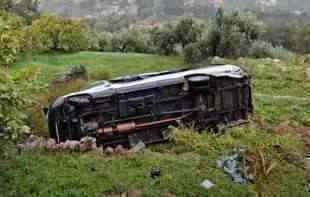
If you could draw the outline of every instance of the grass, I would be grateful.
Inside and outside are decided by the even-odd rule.
[[[90,74],[95,73],[106,72],[110,73],[110,77],[115,77],[126,74],[128,75],[133,74],[144,72],[150,72],[157,71],[174,68],[183,67],[185,66],[181,57],[163,57],[155,55],[140,54],[112,53],[86,52],[80,52],[75,54],[52,54],[27,56],[22,58],[9,68],[9,71],[14,74],[26,66],[33,65],[39,66],[43,72],[47,81],[52,78],[56,73],[60,73],[67,69],[71,66],[76,65],[85,65],[88,70]]]
[[[223,60],[223,62],[244,66],[253,77],[255,113],[251,124],[237,128],[228,129],[224,135],[206,134],[200,135],[194,134],[186,129],[174,129],[174,141],[169,143],[151,146],[143,153],[124,156],[103,156],[95,154],[61,153],[47,153],[43,152],[23,153],[13,158],[4,160],[0,164],[0,192],[2,196],[103,196],[110,193],[118,194],[133,190],[139,190],[145,196],[161,196],[166,192],[179,196],[270,196],[274,197],[299,196],[309,196],[309,187],[305,179],[305,174],[303,154],[303,144],[300,136],[287,133],[275,134],[272,130],[282,122],[289,121],[291,127],[310,127],[310,79],[304,72],[310,66],[297,61],[287,62],[273,62],[269,60],[256,60],[244,58],[236,60]],[[130,74],[163,70],[182,67],[186,67],[181,58],[177,57],[165,57],[141,54],[128,54],[83,52],[75,54],[38,55],[21,58],[16,64],[9,67],[8,72],[18,76],[24,68],[35,66],[40,68],[44,76],[39,79],[46,84],[56,74],[68,69],[69,65],[86,64],[90,74],[107,73],[112,77]],[[250,184],[236,184],[221,170],[216,168],[215,161],[218,157],[233,150],[235,148],[243,148],[253,151],[257,149],[261,150],[269,161],[278,163],[269,176]],[[217,185],[213,189],[206,190],[198,186],[205,179],[209,179]],[[161,177],[154,179],[150,178],[150,171],[154,168],[161,169]],[[43,122],[37,114],[33,121]]]

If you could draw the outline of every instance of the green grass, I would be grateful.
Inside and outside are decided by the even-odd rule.
[[[303,163],[303,145],[300,136],[287,134],[283,131],[282,135],[273,133],[273,128],[285,121],[289,121],[291,126],[298,127],[310,126],[310,80],[305,71],[310,65],[296,61],[275,63],[270,61],[241,58],[237,60],[222,60],[227,63],[242,65],[247,69],[253,78],[255,111],[253,121],[250,125],[227,130],[224,135],[205,134],[198,137],[194,134],[176,135],[176,142],[151,146],[142,154],[135,154],[122,157],[116,156],[101,156],[94,154],[60,153],[23,153],[10,160],[4,160],[0,164],[0,196],[102,196],[109,193],[121,193],[133,190],[140,190],[144,196],[160,196],[165,192],[169,192],[179,196],[269,196],[275,197],[298,196],[309,196],[309,188],[304,176],[306,172]],[[23,69],[33,66],[40,68],[44,76],[39,79],[46,84],[56,74],[68,69],[70,65],[86,65],[90,73],[109,73],[111,77],[130,74],[163,70],[187,66],[180,57],[165,57],[153,55],[83,52],[75,54],[38,55],[21,58],[17,63],[9,67],[8,71],[15,75],[19,75]],[[260,180],[252,184],[235,184],[222,170],[215,168],[215,160],[221,155],[240,147],[250,150],[260,149],[266,154],[268,159],[278,164],[269,177]],[[208,191],[198,186],[205,179],[209,179],[217,185]],[[157,179],[150,178],[149,174],[152,168],[161,168],[162,176]],[[37,122],[44,123],[43,119]]]
[[[9,71],[14,74],[27,66],[35,65],[40,67],[47,80],[53,78],[54,74],[60,73],[74,65],[85,65],[90,73],[99,73],[104,71],[110,73],[111,77],[116,77],[122,75],[126,75],[135,74],[143,72],[150,72],[157,71],[174,68],[183,67],[185,66],[181,57],[165,57],[154,55],[126,53],[110,53],[88,52],[80,52],[75,54],[52,54],[27,56],[22,58],[9,68]]]

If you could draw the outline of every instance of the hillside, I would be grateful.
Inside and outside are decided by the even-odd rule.
[[[218,7],[223,7],[229,9],[241,9],[248,8],[264,12],[271,12],[277,10],[281,10],[286,12],[299,14],[303,12],[310,12],[310,5],[308,0],[297,0],[293,1],[287,0],[189,0],[191,1],[185,0],[65,0],[67,1],[59,0],[41,0],[40,10],[59,14],[65,16],[70,16],[79,17],[83,16],[94,17],[100,16],[123,15],[140,19],[150,18],[157,19],[175,16],[190,16],[203,17],[213,15]]]

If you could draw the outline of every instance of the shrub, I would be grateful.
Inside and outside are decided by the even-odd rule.
[[[75,52],[87,49],[88,45],[88,39],[86,35],[86,30],[85,32],[84,28],[79,22],[72,20],[65,19],[60,21],[60,29],[57,40],[58,46],[57,44],[57,49],[64,52]]]
[[[177,43],[177,38],[175,34],[174,27],[170,24],[169,24],[157,29],[155,29],[152,33],[152,41],[154,44],[158,53],[166,55],[170,55],[175,53],[175,46]]]
[[[33,22],[30,28],[29,34],[29,38],[30,38],[33,44],[33,50],[37,52],[47,52],[54,49],[57,49],[57,45],[58,35],[60,31],[60,24],[56,17],[48,16],[43,16],[38,19],[34,21]]]
[[[26,114],[23,112],[26,107],[29,106],[30,102],[22,93],[22,89],[15,83],[11,76],[1,71],[0,72],[0,124],[2,128],[7,131],[9,138],[13,139],[17,139],[22,133],[22,129],[25,125],[26,118]]]
[[[191,43],[197,42],[199,39],[201,35],[202,31],[198,24],[191,18],[185,18],[178,23],[175,28],[175,32],[177,41],[182,45],[182,46],[184,50],[185,46]]]
[[[253,42],[249,50],[249,56],[256,58],[262,58],[269,57],[270,55],[270,49],[273,48],[272,44],[264,41],[257,41]]]
[[[111,33],[107,32],[103,32],[98,35],[98,42],[99,50],[102,51],[111,51],[112,49],[111,43],[113,36]]]
[[[242,13],[236,11],[228,14],[224,14],[223,10],[219,9],[213,22],[209,29],[207,39],[208,47],[210,48],[209,55],[214,56],[220,56],[222,57],[227,56],[234,57],[241,56],[246,54],[248,45],[259,38],[261,34],[262,30],[261,24],[253,14],[249,12]]]
[[[193,43],[188,45],[187,45],[184,50],[184,59],[186,63],[196,63],[201,61],[205,59],[206,58],[203,53],[200,47],[201,46],[200,43]]]
[[[22,18],[10,13],[0,11],[0,65],[8,65],[14,62],[19,54],[22,52],[23,48],[25,45],[25,39],[24,34],[22,30],[24,24],[22,23],[24,22]]]
[[[38,52],[58,51],[67,52],[74,52],[82,50],[87,49],[88,43],[87,33],[83,26],[77,21],[72,20],[68,19],[62,19],[57,17],[51,16],[43,16],[38,19],[34,21],[29,32],[29,37],[31,38],[33,45],[33,49]]]
[[[270,43],[262,41],[256,41],[254,42],[253,42],[249,50],[249,54],[248,55],[255,58],[267,58],[265,57],[273,58],[282,59],[286,60],[292,57],[293,57],[293,53],[290,52],[282,47],[276,46],[278,47],[273,47]]]

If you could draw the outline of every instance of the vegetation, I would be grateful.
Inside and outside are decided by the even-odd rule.
[[[220,196],[281,196],[307,196],[307,183],[304,176],[306,174],[303,162],[303,146],[301,138],[294,133],[299,129],[310,125],[310,101],[304,97],[309,97],[309,78],[304,74],[308,64],[303,63],[303,58],[277,62],[267,59],[258,60],[245,58],[240,58],[236,60],[216,59],[220,62],[244,65],[253,77],[254,87],[255,115],[251,124],[246,126],[226,130],[225,134],[214,134],[210,133],[200,134],[192,133],[189,128],[172,129],[174,135],[171,143],[151,146],[144,153],[125,156],[101,156],[93,154],[61,153],[42,153],[38,152],[21,154],[0,164],[0,170],[2,186],[1,191],[4,196],[14,196],[22,194],[26,196],[93,196],[124,193],[129,191],[138,191],[147,196],[159,196],[166,192],[179,196],[201,196],[205,195]],[[17,78],[27,72],[25,65],[37,65],[28,67],[46,71],[36,78],[45,83],[53,80],[56,73],[61,73],[69,69],[68,65],[85,64],[92,82],[94,73],[103,73],[101,76],[114,77],[126,74],[163,70],[171,68],[183,63],[180,57],[167,57],[139,54],[82,52],[75,54],[38,55],[21,58],[16,64],[9,67],[9,73]],[[257,165],[262,165],[261,158],[266,161],[266,167],[257,171],[259,179],[253,183],[241,185],[233,183],[229,177],[215,167],[215,160],[223,154],[228,154],[235,148],[240,148],[250,151],[251,155],[258,161]],[[76,81],[65,87],[51,90],[49,95],[62,94],[72,91],[80,85],[84,86],[88,82]],[[205,190],[198,185],[205,179],[209,179],[217,185],[212,190]],[[161,168],[162,177],[156,179],[149,178],[149,174],[153,168]],[[283,128],[277,134],[275,130],[281,124],[286,121],[294,129],[292,133]],[[34,118],[31,120],[44,127],[45,121]],[[41,135],[47,135],[46,130],[33,127],[42,132]],[[47,101],[39,99],[41,104]],[[39,111],[33,114],[41,116]],[[276,163],[275,167],[269,168]]]
[[[185,18],[179,21],[149,28],[129,27],[129,21],[123,18],[113,19],[110,23],[92,24],[91,20],[85,22],[53,16],[41,15],[36,11],[37,1],[22,0],[23,4],[18,4],[10,0],[1,0],[0,5],[0,169],[0,192],[2,196],[110,196],[139,191],[145,196],[289,196],[308,196],[309,186],[305,176],[307,172],[305,165],[303,140],[307,143],[307,135],[299,135],[310,128],[310,88],[309,57],[293,53],[309,53],[308,25],[292,26],[285,26],[283,31],[278,30],[276,26],[261,23],[252,12],[225,12],[220,9],[210,23],[199,22],[190,18]],[[33,133],[48,137],[45,119],[42,115],[42,108],[57,97],[82,88],[98,80],[104,80],[123,75],[164,70],[191,66],[186,63],[199,63],[207,60],[212,63],[243,65],[252,77],[254,89],[253,95],[255,112],[250,124],[238,128],[226,129],[225,133],[194,133],[191,128],[171,128],[171,141],[165,144],[150,146],[142,153],[123,156],[114,156],[90,154],[33,152],[17,154],[15,144],[31,129]],[[246,184],[236,184],[220,169],[215,167],[215,160],[222,155],[231,153],[235,149],[244,149],[246,158],[251,161],[249,170],[255,175],[255,182]],[[56,79],[58,74],[64,74],[75,68],[85,68],[84,76],[60,82]],[[205,178],[210,180],[217,185],[208,191],[198,186]],[[161,177],[153,179],[150,176],[150,171],[155,168],[161,169]],[[168,6],[174,13],[175,1]],[[184,59],[173,54],[184,54]],[[145,9],[149,6],[147,1],[140,1],[145,3]],[[101,52],[91,52],[82,50],[92,50]],[[154,54],[171,55],[162,56]],[[95,31],[101,28],[100,32]]]

